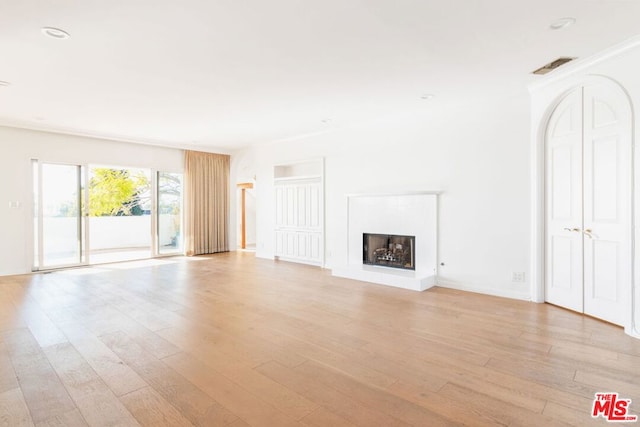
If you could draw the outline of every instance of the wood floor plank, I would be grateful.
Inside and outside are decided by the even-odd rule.
[[[565,423],[569,425],[578,427],[599,426],[603,425],[602,419],[594,419],[590,416],[591,407],[586,407],[581,410],[571,408],[549,401],[544,409],[543,414],[554,419]]]
[[[273,362],[269,362],[257,368],[258,371],[324,407],[339,416],[358,426],[407,426],[408,424],[369,405],[360,403],[349,396],[315,380],[310,380],[303,375],[291,369]]]
[[[8,352],[6,348],[6,344],[2,341],[0,344],[0,393],[18,388],[19,384],[9,356]]]
[[[12,424],[21,424],[25,408],[34,425],[218,425],[239,427],[281,425],[339,426],[414,425],[592,425],[590,413],[595,391],[614,391],[636,403],[640,400],[640,341],[625,335],[623,329],[558,307],[435,287],[421,293],[333,277],[329,271],[303,265],[259,259],[249,253],[228,253],[190,258],[181,257],[28,275],[0,277],[0,395],[11,412]]]
[[[327,364],[346,371],[348,370],[350,374],[359,378],[365,383],[384,388],[394,383],[398,379],[378,370],[371,368],[365,363],[361,363],[354,365],[351,358],[340,353],[329,349],[322,345],[314,343],[312,338],[308,338],[305,334],[295,336],[287,335],[273,331],[269,331],[263,330],[263,334],[269,334],[269,337],[280,345],[308,359]]]
[[[185,354],[179,354],[163,359],[166,363],[205,392],[252,426],[267,426],[271,425],[286,426],[295,426],[300,424],[293,417],[287,415],[245,389],[212,370],[208,370],[204,364],[193,357]]]
[[[51,416],[37,423],[36,422],[36,427],[84,427],[89,425],[83,417],[78,409],[73,409],[73,410],[61,413],[52,413]]]
[[[120,397],[121,401],[136,419],[140,425],[151,427],[161,426],[172,427],[191,426],[195,425],[188,420],[175,408],[154,390],[150,387],[145,387]]]
[[[66,338],[44,312],[40,306],[31,298],[26,298],[23,302],[21,313],[22,318],[42,348],[43,347],[56,344],[66,342]]]
[[[379,410],[411,425],[445,426],[453,424],[455,420],[447,420],[438,414],[396,396],[390,391],[364,385],[348,375],[311,361],[294,368],[296,372],[311,380],[322,383],[357,400],[364,405],[370,406]]]
[[[236,420],[237,416],[206,394],[192,381],[155,357],[133,339],[121,332],[101,336],[102,340],[161,396],[178,410],[187,419],[195,425],[225,425]]]
[[[524,377],[530,380],[546,384],[555,387],[563,387],[572,392],[585,396],[589,396],[593,394],[590,389],[572,381],[575,376],[575,369],[568,369],[564,366],[555,366],[551,364],[532,361],[527,359],[517,360],[492,359],[485,365],[499,371],[515,374],[513,375]]]
[[[88,331],[81,325],[77,323],[61,323],[60,328],[65,334],[68,337],[69,341],[98,375],[107,385],[116,396],[120,396],[148,386],[148,385],[135,371],[128,366],[100,340]]]
[[[239,418],[234,422],[229,425],[229,427],[251,427],[250,424],[247,423],[243,420]]]
[[[275,360],[286,366],[295,366],[304,362],[304,358],[266,339],[263,334],[255,325],[259,325],[262,320],[261,316],[247,316],[246,312],[232,308],[217,307],[214,312],[207,307],[199,308],[191,307],[185,310],[185,316],[191,316],[192,324],[177,328],[167,328],[157,333],[165,338],[168,334],[172,334],[173,339],[166,338],[173,342],[181,336],[188,332],[195,333],[202,337],[206,337],[208,341],[215,342],[222,352],[226,349],[236,355],[242,352],[243,358],[253,360],[253,365],[257,366],[269,360]],[[241,341],[237,337],[246,338]]]
[[[134,426],[138,424],[129,412],[97,374],[71,344],[65,343],[45,348],[46,355],[85,420],[91,425],[127,425]]]
[[[577,370],[574,380],[579,383],[591,386],[594,392],[607,392],[614,391],[620,393],[625,398],[631,398],[634,402],[638,402],[640,405],[640,385],[637,381],[621,380],[610,376],[604,375],[600,372],[590,372],[581,370]]]
[[[448,384],[437,393],[447,399],[460,402],[464,401],[466,405],[472,408],[477,412],[482,414],[494,420],[497,425],[505,425],[530,426],[532,427],[562,425],[562,422],[558,422],[550,417],[515,406],[508,402],[493,398],[483,393],[479,393],[464,387],[452,384]]]
[[[20,387],[0,392],[0,426],[23,427],[34,425],[22,393]]]
[[[314,411],[310,414],[301,420],[304,425],[312,427],[324,427],[328,426],[343,427],[352,427],[356,426],[345,419],[322,407],[320,407]]]
[[[453,401],[443,396],[436,392],[432,392],[417,388],[413,385],[404,383],[400,381],[391,386],[389,390],[393,392],[398,397],[421,406],[428,410],[438,414],[447,419],[454,420],[457,424],[478,427],[488,427],[497,425],[495,419],[466,405],[466,402]]]
[[[23,394],[33,420],[36,424],[49,418],[53,415],[63,414],[75,410],[75,405],[65,388],[31,333],[28,329],[23,329],[4,334],[4,340]]]
[[[205,341],[196,347],[186,345],[195,338],[187,334],[180,334],[187,340],[183,344],[186,350],[190,351],[192,356],[207,366],[209,370],[213,370],[223,375],[242,387],[261,397],[266,402],[288,414],[298,420],[304,417],[316,409],[317,405],[309,401],[303,397],[260,374],[252,368],[251,364],[241,360],[237,357],[230,357],[228,353],[224,353],[218,350],[217,346]],[[171,357],[164,359],[164,363],[171,363]]]
[[[9,294],[4,294],[4,292],[0,298],[0,332],[13,330],[14,329],[25,328],[26,326],[22,317],[13,302],[13,300]],[[8,285],[1,285],[4,287],[8,287]]]

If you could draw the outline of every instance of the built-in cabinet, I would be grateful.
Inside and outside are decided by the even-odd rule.
[[[276,209],[275,218],[275,254],[276,258],[292,261],[317,265],[324,265],[324,214],[323,165],[322,160],[314,160],[275,166],[274,171],[275,205]]]

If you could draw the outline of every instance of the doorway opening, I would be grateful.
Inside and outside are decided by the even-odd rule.
[[[237,247],[242,250],[251,251],[255,251],[256,247],[256,200],[253,183],[249,182],[237,184],[238,216],[238,238]]]
[[[49,163],[33,159],[32,163],[33,175],[33,231],[33,270],[37,271],[86,265],[146,259],[156,256],[179,255],[183,253],[182,213],[183,183],[182,173],[160,172],[153,173],[150,169],[126,167]]]

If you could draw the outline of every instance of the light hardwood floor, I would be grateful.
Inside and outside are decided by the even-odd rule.
[[[257,259],[252,254],[240,252],[207,257],[167,259],[22,276],[0,277],[0,426],[36,425],[255,426],[369,426],[512,425],[516,426],[605,425],[606,421],[589,417],[595,391],[614,391],[631,400],[635,414],[640,407],[640,341],[626,336],[620,328],[552,306],[436,288],[420,293],[331,277],[329,272],[307,266]]]

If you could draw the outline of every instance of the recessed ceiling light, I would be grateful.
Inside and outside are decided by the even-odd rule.
[[[6,81],[0,81],[0,86],[10,86],[11,83]]]
[[[576,22],[576,19],[572,17],[564,17],[566,18],[561,18],[554,21],[550,24],[549,28],[552,30],[559,30],[563,29],[572,25]]]
[[[326,119],[322,119],[321,122],[321,123],[325,124],[325,125],[330,123],[331,121],[331,119],[325,118]]]
[[[56,39],[68,39],[70,36],[70,34],[63,30],[58,28],[50,27],[44,27],[40,29],[42,33],[47,36]]]
[[[423,94],[422,96],[421,94],[421,99],[425,100],[429,100],[434,98],[436,96],[433,94]]]

